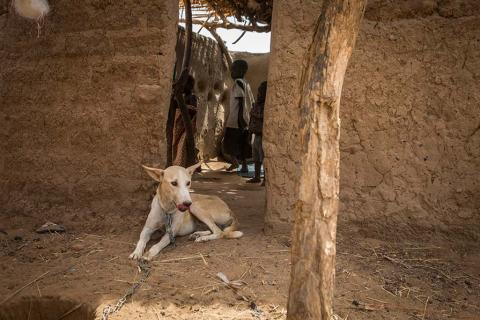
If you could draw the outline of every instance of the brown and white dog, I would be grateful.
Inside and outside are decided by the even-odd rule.
[[[157,230],[165,226],[167,222],[167,215],[172,215],[171,229],[174,236],[182,236],[191,234],[190,238],[195,239],[195,243],[223,238],[239,238],[243,236],[242,231],[236,231],[238,223],[233,213],[225,202],[216,196],[190,194],[191,177],[195,171],[201,164],[200,163],[187,168],[176,166],[169,167],[165,170],[143,166],[149,175],[160,183],[151,204],[151,209],[135,249],[129,258],[150,260],[155,257],[158,253],[170,243],[170,238],[167,232],[157,244],[153,245],[144,257],[143,253],[152,234]],[[211,231],[198,231],[201,227],[203,222]]]

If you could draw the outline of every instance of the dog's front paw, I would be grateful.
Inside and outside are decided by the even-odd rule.
[[[191,235],[190,233],[189,240],[195,240],[199,238],[200,236],[199,234],[193,233]]]
[[[135,260],[140,260],[142,257],[142,253],[136,252],[138,251],[135,251],[131,254],[130,254],[129,258]]]
[[[155,256],[149,255],[151,254],[147,254],[145,255],[140,259],[147,261],[152,261],[154,257]]]

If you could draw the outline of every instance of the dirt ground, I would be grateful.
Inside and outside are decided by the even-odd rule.
[[[151,263],[150,276],[121,310],[109,318],[114,319],[285,319],[290,265],[288,235],[266,236],[263,231],[264,188],[256,185],[246,185],[242,177],[221,171],[210,171],[197,175],[193,187],[194,192],[220,195],[238,215],[245,236],[235,240],[221,240],[199,244],[178,237],[176,247],[168,247]],[[338,235],[335,311],[340,319],[478,319],[480,312],[480,244],[461,237],[438,237],[427,239],[422,235],[400,241],[368,238],[364,232],[360,234],[347,222],[342,222]],[[0,301],[5,299],[38,277],[42,277],[24,288],[6,303],[0,302],[0,315],[0,319],[23,319],[19,316],[8,318],[1,308],[28,297],[53,296],[75,301],[96,308],[98,317],[106,304],[113,304],[140,276],[137,263],[128,259],[143,225],[147,212],[136,212],[127,217],[119,217],[113,209],[111,215],[74,220],[54,221],[65,225],[67,232],[62,234],[37,234],[33,231],[45,221],[31,216],[0,216],[0,228],[6,232],[0,234]],[[243,284],[238,291],[226,286],[215,276],[221,271],[231,280],[244,280]],[[392,238],[399,239],[402,229]],[[80,309],[74,309],[67,319]],[[28,318],[36,319],[31,311]]]

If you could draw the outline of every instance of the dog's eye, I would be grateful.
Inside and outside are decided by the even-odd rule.
[[[185,184],[188,186],[190,186],[191,182],[189,181]]]
[[[177,186],[178,185],[177,181],[172,181],[171,184],[173,186]]]

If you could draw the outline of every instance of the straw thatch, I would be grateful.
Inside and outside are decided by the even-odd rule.
[[[242,29],[248,31],[266,32],[270,30],[270,26],[273,0],[192,0],[192,5],[193,23],[200,24],[210,28]],[[228,17],[234,17],[241,23],[232,23],[227,20]],[[183,1],[180,1],[180,6],[183,7]]]

